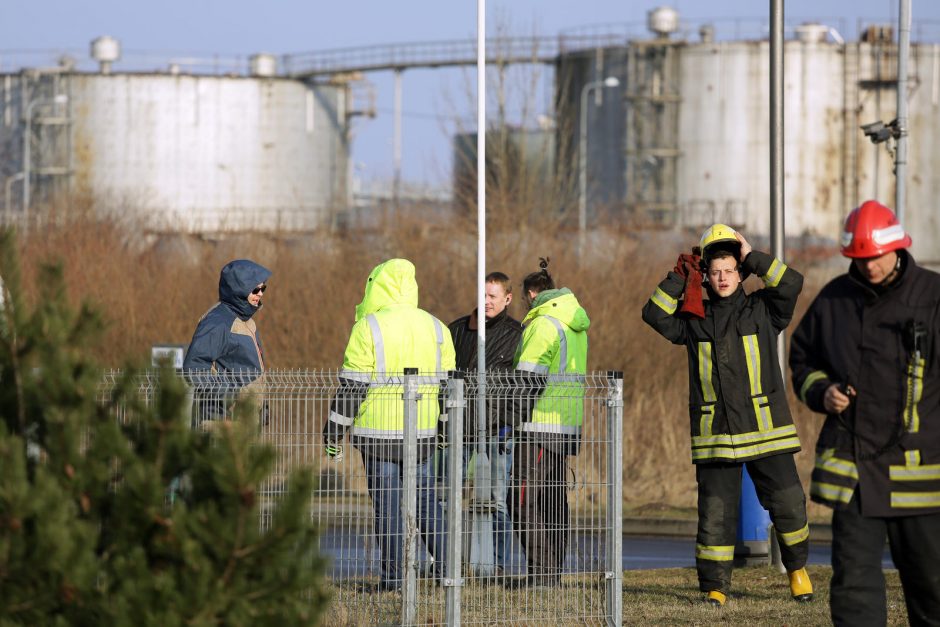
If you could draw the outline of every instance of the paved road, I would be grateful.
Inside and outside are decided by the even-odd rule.
[[[632,570],[694,566],[695,539],[650,537],[624,537],[623,569]],[[831,546],[827,544],[810,544],[809,564],[831,565]],[[882,563],[885,568],[895,568],[886,549]]]
[[[623,541],[623,569],[635,570],[694,566],[695,540],[687,538],[637,536],[624,536]],[[322,553],[331,558],[333,563],[333,578],[361,577],[377,571],[379,554],[370,537],[355,531],[330,528],[321,533],[320,546]],[[588,534],[579,534],[569,549],[569,559],[565,569],[569,572],[600,572],[604,570],[605,545],[602,538]],[[831,550],[829,544],[811,544],[809,563],[830,565]],[[519,574],[524,571],[523,560],[518,542],[514,540],[510,560],[511,565],[509,574]],[[887,550],[882,562],[885,568],[894,568]],[[419,559],[426,560],[428,555],[421,550]]]

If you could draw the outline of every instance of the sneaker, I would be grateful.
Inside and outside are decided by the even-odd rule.
[[[798,602],[808,602],[812,600],[814,596],[813,591],[813,587],[805,567],[788,573],[789,580],[792,598]]]
[[[705,603],[711,606],[716,607],[723,607],[728,597],[723,593],[717,590],[713,590],[708,592],[704,600]]]

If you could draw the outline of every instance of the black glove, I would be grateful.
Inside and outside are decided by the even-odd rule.
[[[448,425],[446,420],[439,420],[437,428],[437,449],[442,451],[448,449],[447,427]]]

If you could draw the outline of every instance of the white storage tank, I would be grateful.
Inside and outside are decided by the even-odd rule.
[[[252,69],[264,77],[167,73],[92,73],[58,72],[53,75],[24,72],[0,77],[0,118],[10,122],[0,126],[0,145],[10,148],[0,170],[10,181],[22,168],[25,109],[32,104],[30,214],[52,199],[47,187],[67,179],[69,191],[90,199],[99,211],[116,211],[122,219],[131,219],[151,231],[218,232],[252,230],[310,230],[329,224],[336,209],[346,207],[349,146],[347,127],[347,88],[343,85],[308,84],[294,79],[265,76],[275,70],[271,55],[258,55]],[[68,141],[58,141],[56,156],[45,156],[50,141],[47,127],[55,110],[59,111],[56,129],[68,135]],[[9,213],[24,214],[20,179],[12,179]],[[53,90],[68,94],[67,113],[43,104]],[[49,176],[51,161],[56,161],[58,176]]]

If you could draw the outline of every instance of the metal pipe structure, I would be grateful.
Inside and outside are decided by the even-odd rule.
[[[447,400],[449,439],[451,446],[447,461],[448,492],[447,501],[447,522],[448,536],[445,581],[445,623],[449,626],[459,626],[461,622],[461,589],[464,581],[461,576],[462,556],[462,523],[463,511],[462,502],[463,480],[463,458],[462,451],[464,438],[463,427],[465,405],[463,373],[451,373],[448,379]]]
[[[478,396],[477,401],[478,417],[485,416],[485,374],[486,370],[485,347],[485,294],[486,240],[486,199],[485,188],[486,172],[485,168],[486,144],[486,109],[485,105],[486,87],[485,77],[486,55],[485,0],[477,0],[477,162],[478,250],[477,280],[478,376]],[[478,443],[481,451],[486,451],[482,443]]]
[[[405,367],[404,371],[403,392],[403,444],[401,510],[403,539],[402,590],[402,625],[415,625],[418,595],[417,586],[417,458],[417,405],[419,396],[417,379],[418,369]]]
[[[896,186],[895,209],[898,220],[903,226],[905,216],[908,143],[908,66],[910,51],[911,19],[911,0],[900,0],[899,19],[898,66],[897,89],[897,128],[898,134],[895,155],[895,180]]]
[[[16,182],[24,179],[25,174],[21,171],[8,177],[5,184],[5,211],[8,224],[12,219],[12,196],[11,191],[12,185]]]
[[[402,159],[402,118],[403,114],[402,105],[402,69],[396,69],[394,73],[394,114],[393,161],[394,165],[393,184],[393,200],[397,209],[400,200],[401,175]]]
[[[620,83],[616,77],[611,76],[601,80],[586,83],[581,90],[580,105],[579,144],[578,156],[579,172],[579,198],[578,215],[579,245],[578,249],[579,259],[583,259],[585,248],[586,225],[587,219],[587,200],[586,196],[587,178],[587,121],[588,97],[591,91],[600,87],[617,87]]]
[[[487,451],[486,416],[486,378],[485,333],[486,213],[486,117],[485,98],[486,94],[485,67],[486,60],[485,35],[485,0],[478,1],[477,115],[477,176],[478,232],[477,300],[478,353],[477,357],[478,381],[476,404],[477,408],[476,427],[477,434],[474,491],[477,508],[472,512],[471,553],[471,562],[475,568],[477,576],[490,577],[493,572],[493,516],[487,505],[491,499],[491,486],[490,463]],[[460,456],[462,451],[451,453]]]
[[[38,105],[45,104],[65,104],[68,100],[68,96],[64,94],[59,94],[51,98],[42,98],[34,100],[27,105],[25,112],[26,123],[24,136],[23,157],[23,212],[25,217],[29,210],[30,205],[31,185],[31,144],[32,122],[33,109]]]
[[[784,93],[783,89],[784,75],[784,0],[770,0],[770,139],[770,223],[771,253],[783,262],[785,255],[785,237],[784,158]],[[785,333],[778,335],[778,350],[781,372],[786,372],[786,348]]]

